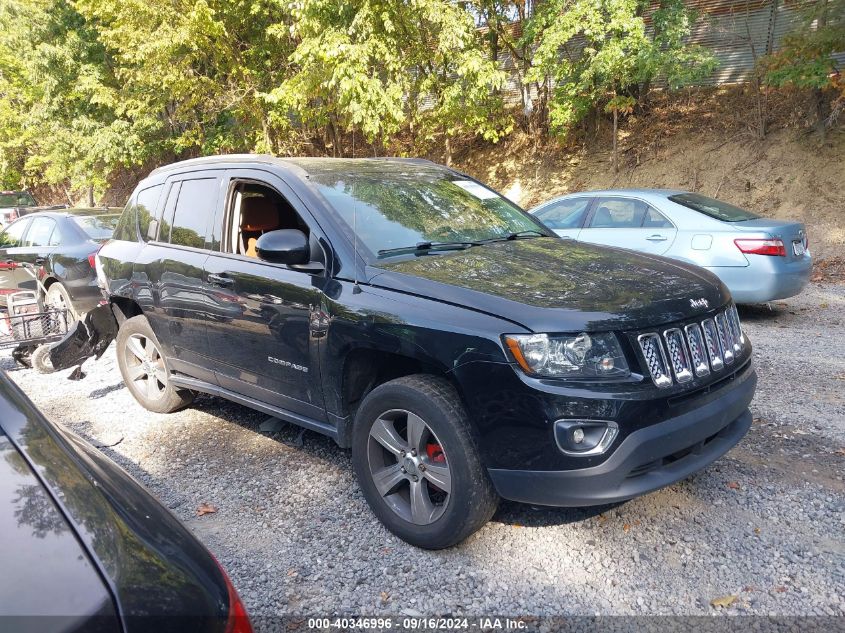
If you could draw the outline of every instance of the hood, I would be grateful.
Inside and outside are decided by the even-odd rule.
[[[377,263],[370,281],[371,285],[464,306],[509,320],[537,332],[599,331],[637,329],[690,318],[721,306],[730,299],[729,292],[716,276],[701,268],[661,257],[556,238],[538,238],[492,243],[463,250],[416,257],[399,261]]]

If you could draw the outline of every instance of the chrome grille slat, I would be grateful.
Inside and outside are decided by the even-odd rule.
[[[655,385],[662,388],[671,386],[672,380],[669,374],[668,362],[658,335],[654,333],[641,334],[638,338],[639,345],[646,361],[648,368]]]
[[[730,331],[726,323],[725,314],[723,313],[718,313],[714,318],[716,325],[725,363],[729,364],[733,363],[735,356],[733,346],[733,339]]]
[[[664,337],[668,354],[669,363],[678,383],[683,383],[691,381],[693,377],[691,365],[683,336],[680,329],[673,328],[668,330],[664,331]]]
[[[684,329],[691,354],[691,358],[693,369],[696,375],[700,377],[708,375],[710,371],[709,363],[706,354],[704,340],[700,325],[696,323],[685,325]]]
[[[745,345],[745,338],[741,328],[737,309],[735,305],[732,305],[726,312],[727,321],[732,331],[734,340],[734,350],[737,355]]]
[[[712,369],[715,371],[721,370],[724,366],[721,347],[713,318],[708,318],[701,322],[702,329],[704,334],[705,342]]]

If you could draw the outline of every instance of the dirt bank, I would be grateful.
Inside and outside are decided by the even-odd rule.
[[[503,191],[526,208],[554,196],[581,190],[616,187],[654,187],[687,189],[722,198],[766,216],[799,219],[806,223],[814,256],[821,259],[845,254],[845,129],[842,125],[830,131],[825,142],[806,132],[803,101],[800,95],[770,95],[770,132],[760,141],[752,128],[751,95],[738,87],[675,97],[659,96],[645,114],[628,118],[621,133],[619,173],[613,171],[609,129],[603,129],[586,144],[561,148],[553,146],[535,148],[529,137],[517,134],[499,145],[469,147],[456,158],[455,166]]]

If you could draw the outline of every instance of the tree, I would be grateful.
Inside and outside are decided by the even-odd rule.
[[[781,49],[761,59],[766,81],[771,86],[790,86],[811,91],[814,98],[816,131],[824,138],[827,127],[831,126],[840,112],[845,108],[845,81],[837,68],[832,53],[845,51],[845,0],[816,0],[804,13],[800,26],[784,38]],[[832,108],[828,113],[825,94],[832,94]]]
[[[398,3],[388,0],[304,0],[290,5],[294,17],[292,29],[297,45],[290,58],[294,66],[292,74],[270,93],[269,99],[280,108],[286,109],[305,125],[329,126],[338,149],[340,132],[359,130],[368,141],[381,143],[407,125],[429,139],[436,134],[449,138],[462,130],[495,140],[509,130],[509,121],[495,92],[503,83],[506,75],[484,53],[471,17],[465,9],[447,0],[412,0]]]
[[[677,88],[707,75],[714,67],[713,57],[700,47],[687,44],[685,39],[691,30],[693,15],[680,0],[663,0],[651,17],[652,27],[648,28],[643,14],[648,4],[645,0],[548,0],[539,6],[534,17],[525,27],[525,37],[537,43],[533,67],[527,77],[529,81],[551,80],[553,87],[549,110],[550,126],[553,131],[563,135],[600,105],[621,95],[642,99],[654,80],[661,79],[671,88]]]

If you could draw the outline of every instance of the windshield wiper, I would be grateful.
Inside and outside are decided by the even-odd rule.
[[[513,232],[507,235],[487,239],[482,241],[485,243],[504,241],[513,241],[521,238],[542,237],[548,237],[548,235],[536,230],[522,230],[524,231]]]
[[[435,250],[461,250],[482,244],[485,242],[472,241],[434,242],[420,242],[414,245],[379,250],[377,255],[382,256],[409,252],[410,253],[425,252]]]

